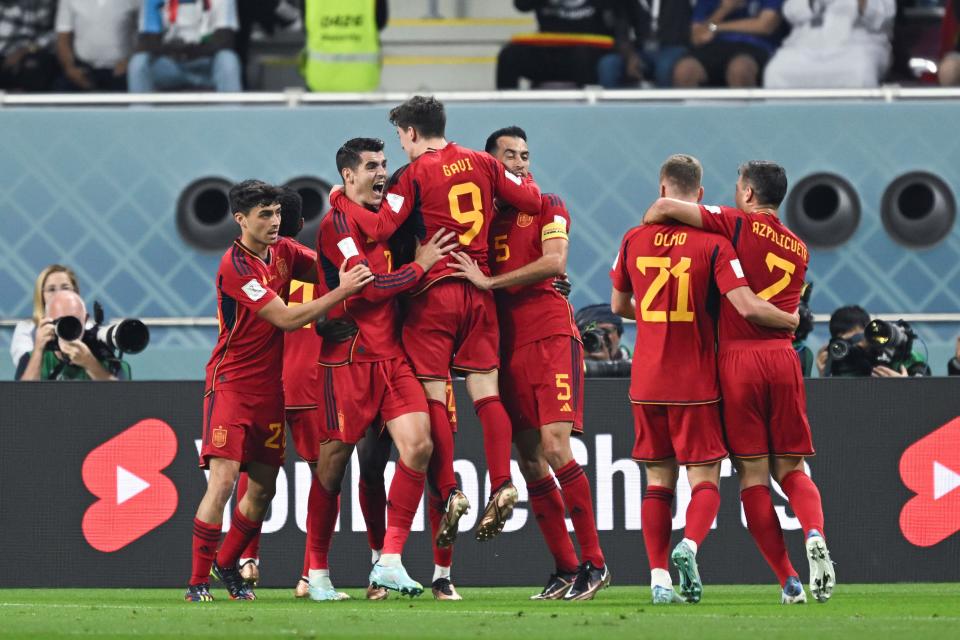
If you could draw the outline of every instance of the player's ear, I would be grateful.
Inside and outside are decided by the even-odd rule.
[[[659,196],[662,198],[667,197],[665,184],[661,182],[660,185],[660,192]]]
[[[698,203],[702,202],[704,194],[704,189],[701,185],[698,190],[697,203]]]

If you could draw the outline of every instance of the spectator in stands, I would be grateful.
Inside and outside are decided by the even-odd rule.
[[[58,72],[55,56],[53,52],[55,0],[3,0],[0,4],[0,90],[34,92],[48,90]]]
[[[778,45],[783,0],[696,0],[690,38],[693,49],[688,56],[681,59],[674,68],[674,87],[716,86],[745,87],[758,86],[763,68]]]
[[[15,326],[11,340],[10,351],[14,367],[19,368],[29,360],[31,353],[42,352],[43,348],[54,336],[53,326],[48,322],[46,308],[54,294],[64,290],[79,293],[78,282],[75,273],[68,267],[58,264],[52,264],[42,270],[35,281],[32,319],[18,322]],[[37,354],[35,364],[39,366],[40,353]]]
[[[672,87],[673,70],[677,61],[687,53],[692,17],[692,3],[686,0],[623,0],[615,14],[614,30],[616,52],[606,54],[601,58],[598,68],[598,81],[605,88],[616,88],[626,86],[635,86],[646,79],[652,81],[659,87]]]
[[[609,7],[609,3],[601,0],[514,0],[515,8],[522,12],[535,11],[540,33],[515,36],[499,53],[496,71],[496,89],[518,89],[521,78],[526,78],[535,86],[554,82],[575,84],[579,87],[597,83],[597,66],[601,57],[612,50],[614,41],[613,36],[614,13]]]
[[[948,375],[954,376],[955,375],[960,375],[960,337],[958,337],[956,343],[955,356],[948,362],[947,369]]]
[[[866,329],[871,320],[869,313],[860,306],[851,305],[839,308],[832,313],[829,323],[831,341],[818,352],[816,363],[820,377],[851,377],[862,376],[887,377],[930,376],[931,371],[924,358],[913,350],[904,360],[891,362],[889,366],[877,364],[865,335]],[[835,357],[836,353],[843,353],[843,357]]]
[[[632,361],[629,349],[621,343],[623,332],[623,319],[613,313],[610,304],[603,303],[586,306],[577,311],[574,318],[583,341],[586,375],[598,377],[629,377]]]
[[[960,15],[960,0],[947,0],[946,10],[942,27],[943,48],[946,52],[939,65],[938,78],[941,85],[946,86],[955,86],[960,85],[960,31],[957,20]]]
[[[876,87],[889,68],[891,60],[891,42],[893,22],[896,12],[896,0],[785,0],[783,7],[784,18],[791,28],[790,34],[770,60],[764,72],[764,86],[768,88],[865,88]]]
[[[142,0],[60,0],[56,15],[57,55],[63,72],[54,85],[56,91],[126,91],[127,65],[135,43],[137,31],[137,17]]]
[[[238,92],[242,90],[240,60],[233,48],[238,23],[235,0],[142,0],[139,35],[137,41],[136,52],[130,60],[128,68],[128,86],[130,92],[137,93],[182,89],[212,89],[219,92]]]
[[[341,92],[362,92],[376,90],[380,84],[381,58],[379,31],[385,27],[388,20],[387,0],[305,0],[304,13],[304,24],[307,39],[302,61],[302,72],[308,89],[312,91]],[[336,19],[345,17],[352,19]]]

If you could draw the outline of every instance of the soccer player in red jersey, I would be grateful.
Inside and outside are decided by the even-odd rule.
[[[718,512],[720,463],[727,456],[719,410],[720,391],[716,370],[716,313],[722,295],[732,311],[747,324],[752,323],[792,332],[799,319],[753,294],[730,242],[719,236],[676,225],[646,224],[627,231],[611,274],[613,285],[611,305],[615,313],[637,321],[636,350],[632,368],[630,394],[635,421],[634,459],[646,465],[647,486],[642,505],[642,529],[651,570],[651,586],[654,605],[680,601],[699,602],[703,592],[695,556]],[[691,156],[677,155],[669,157],[660,170],[660,193],[693,204],[702,198],[700,162]],[[671,510],[680,465],[684,465],[693,494],[686,512],[685,536],[670,556],[680,575],[681,599],[674,591],[666,562],[671,530]]]
[[[824,523],[820,493],[804,469],[804,458],[815,454],[806,413],[805,389],[797,357],[791,343],[792,331],[765,329],[744,321],[725,303],[721,308],[719,366],[727,444],[740,476],[741,496],[749,530],[783,586],[782,603],[804,602],[806,597],[785,549],[783,534],[770,497],[769,480],[771,472],[784,491],[805,532],[811,591],[820,603],[830,598],[836,578],[823,533]],[[705,206],[663,197],[654,203],[645,216],[647,222],[659,222],[670,219],[727,237],[736,248],[751,288],[780,309],[791,311],[798,307],[809,256],[806,245],[781,223],[776,213],[788,189],[784,168],[774,162],[752,161],[740,166],[735,195],[736,207]]]
[[[369,264],[375,281],[357,297],[331,313],[330,318],[350,317],[360,328],[353,340],[347,343],[322,342],[320,356],[325,409],[321,427],[321,444],[317,466],[318,498],[309,506],[311,559],[309,596],[315,600],[341,600],[346,596],[335,590],[329,576],[328,552],[339,509],[340,485],[352,451],[376,416],[380,416],[398,449],[399,458],[387,501],[387,526],[381,555],[370,574],[370,584],[413,596],[423,593],[422,585],[409,577],[400,558],[424,489],[425,474],[433,450],[425,396],[407,362],[400,341],[400,326],[396,295],[415,288],[428,270],[455,247],[455,234],[441,229],[428,242],[417,247],[415,261],[395,270],[391,267],[392,254],[386,242],[370,240],[351,215],[336,204],[320,224],[317,244],[322,286],[333,290],[337,285],[336,264],[345,259],[348,265]],[[349,201],[374,210],[380,205],[387,176],[382,140],[358,138],[347,141],[337,152],[337,163]]]
[[[237,559],[258,530],[274,493],[277,473],[284,457],[283,396],[281,377],[283,342],[281,330],[292,331],[325,315],[329,310],[373,280],[368,267],[360,265],[347,271],[345,262],[340,269],[340,286],[319,299],[290,309],[280,297],[292,277],[316,281],[315,265],[310,263],[311,253],[292,241],[279,236],[280,211],[275,188],[261,181],[245,181],[233,187],[229,193],[231,207],[242,235],[223,256],[217,274],[219,337],[206,370],[201,467],[210,470],[208,485],[193,522],[193,568],[185,600],[197,602],[210,601],[209,573],[223,581],[232,599],[255,599],[255,595],[240,575]],[[224,507],[232,492],[242,466],[249,475],[248,490],[233,512],[231,529],[217,552]]]
[[[484,274],[474,260],[455,252],[456,266],[478,289],[495,291],[501,339],[502,366],[501,393],[513,425],[513,438],[536,519],[557,566],[543,590],[530,599],[588,600],[610,583],[610,575],[599,543],[589,482],[580,465],[574,459],[570,443],[571,433],[583,431],[583,353],[571,306],[552,286],[553,279],[566,273],[570,216],[565,205],[558,195],[544,193],[541,206],[535,210],[522,210],[502,204],[490,230],[493,243],[490,259],[491,276]],[[490,134],[485,149],[518,177],[527,178],[530,162],[525,132],[518,127],[506,127]],[[567,530],[564,515],[565,505],[571,517],[583,554],[582,565]]]
[[[498,392],[499,340],[494,297],[453,276],[457,273],[449,259],[438,261],[414,291],[403,330],[403,342],[417,378],[422,381],[430,406],[431,430],[437,455],[431,466],[432,482],[446,499],[446,509],[436,540],[441,547],[453,543],[459,519],[470,505],[457,489],[452,467],[453,441],[444,406],[446,381],[451,367],[465,374],[467,387],[483,429],[485,451],[491,482],[490,499],[478,523],[475,536],[482,541],[500,534],[518,496],[510,474],[511,424]],[[488,234],[494,211],[494,195],[526,211],[540,211],[540,191],[531,179],[521,180],[488,154],[467,149],[445,139],[446,114],[442,103],[435,99],[416,96],[391,110],[390,119],[411,162],[396,172],[378,213],[340,203],[343,194],[331,194],[331,206],[342,206],[354,215],[362,231],[376,239],[385,239],[406,220],[421,243],[431,238],[441,228],[456,230],[461,250],[488,272]]]

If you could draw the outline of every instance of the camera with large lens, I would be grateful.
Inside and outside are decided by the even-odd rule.
[[[149,345],[150,335],[148,327],[139,319],[120,319],[104,325],[104,315],[101,303],[94,301],[94,325],[86,330],[78,317],[66,316],[54,320],[56,336],[65,341],[82,340],[98,360],[115,361],[121,359],[123,354],[136,354],[141,352]],[[46,345],[45,350],[58,350],[58,342],[55,338]]]
[[[828,348],[830,367],[830,375],[835,376],[870,376],[873,366],[871,353],[860,344],[863,338],[863,334],[856,334],[848,338],[832,338],[829,343]]]
[[[79,319],[73,316],[63,316],[52,321],[53,323],[56,337],[65,341],[73,341],[81,338],[84,333],[83,325]],[[43,347],[47,351],[55,351],[58,347],[58,340],[52,339]]]
[[[609,349],[610,345],[609,339],[606,333],[603,329],[597,328],[596,323],[592,323],[581,330],[581,337],[585,353],[594,353]]]
[[[891,322],[880,320],[872,320],[866,328],[864,335],[867,341],[874,365],[882,365],[890,367],[898,362],[904,362],[910,359],[916,334],[908,323],[902,320]]]

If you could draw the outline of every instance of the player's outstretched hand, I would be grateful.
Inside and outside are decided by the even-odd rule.
[[[457,271],[456,276],[468,280],[481,290],[489,290],[492,286],[492,279],[481,271],[477,263],[466,254],[459,252],[454,252],[450,254],[452,259],[449,263],[450,267]]]
[[[431,268],[440,260],[456,248],[459,244],[456,238],[457,233],[441,228],[434,235],[427,243],[419,245],[416,250],[415,258],[415,262],[421,266],[425,272]]]
[[[572,285],[566,273],[553,279],[551,284],[554,289],[566,298],[568,298],[572,290]]]
[[[346,260],[341,265],[339,271],[339,288],[346,296],[350,296],[360,291],[366,285],[374,280],[374,275],[366,265],[358,264],[348,270]]]

